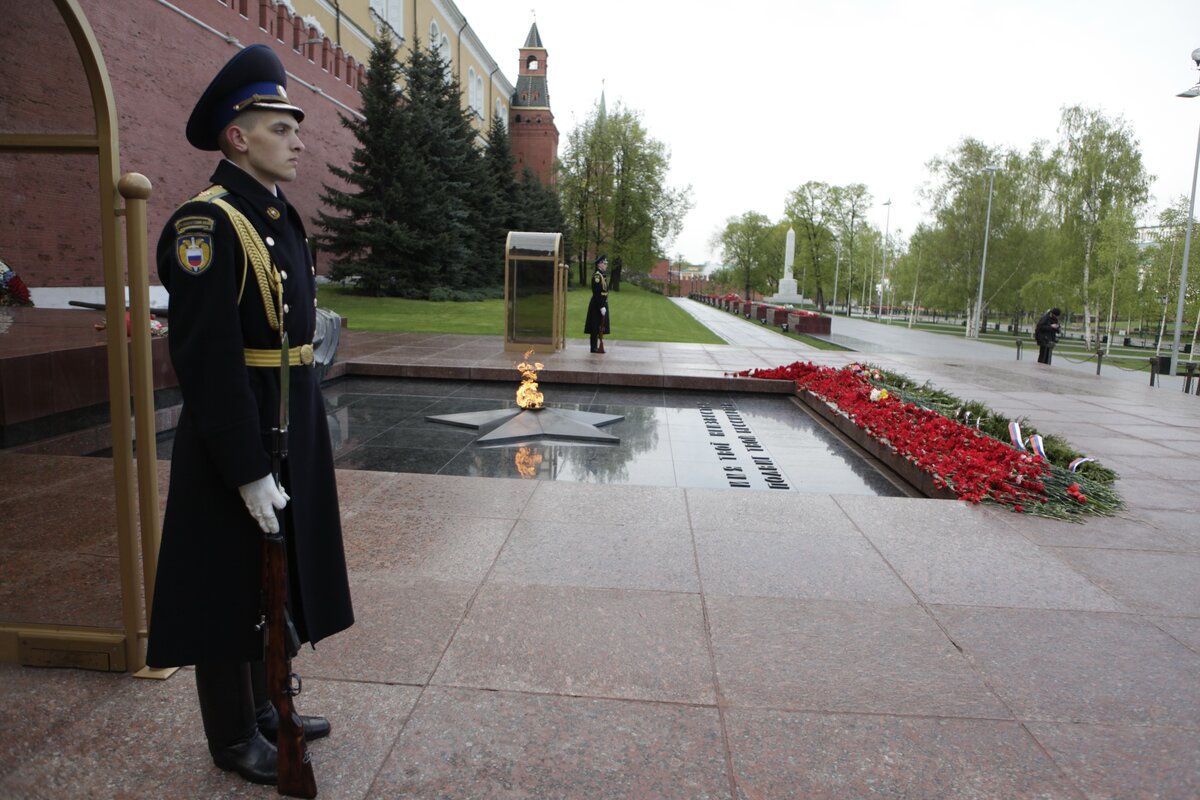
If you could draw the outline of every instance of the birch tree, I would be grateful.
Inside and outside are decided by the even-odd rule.
[[[1091,285],[1101,225],[1106,216],[1119,206],[1128,209],[1136,215],[1147,200],[1151,178],[1145,171],[1138,142],[1128,124],[1121,118],[1110,119],[1100,111],[1079,106],[1063,108],[1059,129],[1060,140],[1054,151],[1053,192],[1060,224],[1067,244],[1068,266],[1078,282],[1082,295],[1085,342],[1093,342],[1092,317],[1096,307]]]

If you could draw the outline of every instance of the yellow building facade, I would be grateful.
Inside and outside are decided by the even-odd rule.
[[[417,41],[423,46],[435,48],[448,63],[450,71],[462,88],[462,106],[470,112],[474,124],[483,136],[493,115],[498,115],[508,125],[510,100],[514,91],[513,85],[471,27],[459,8],[449,0],[286,0],[296,15],[303,18],[307,30],[316,29],[316,39],[327,38],[333,46],[338,46],[364,66],[369,61],[372,38],[389,29],[400,46],[399,59],[404,61]],[[493,45],[512,52],[520,43],[497,43]]]

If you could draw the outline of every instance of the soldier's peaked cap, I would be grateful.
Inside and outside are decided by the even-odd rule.
[[[241,112],[252,109],[276,110],[292,113],[299,122],[303,120],[305,112],[288,99],[286,91],[287,77],[285,69],[274,51],[268,45],[256,44],[248,46],[232,57],[211,82],[195,106],[187,123],[186,134],[189,143],[201,150],[212,151],[219,150],[219,138],[222,131]]]

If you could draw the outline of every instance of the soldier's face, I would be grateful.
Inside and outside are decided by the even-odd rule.
[[[245,146],[243,167],[265,185],[272,186],[278,182],[289,182],[296,178],[300,154],[305,148],[299,136],[299,124],[290,113],[281,111],[254,111],[249,126],[242,130]]]

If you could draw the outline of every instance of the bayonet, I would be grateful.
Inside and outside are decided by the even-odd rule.
[[[290,373],[289,344],[288,334],[285,329],[281,335],[281,361],[279,383],[279,395],[278,428],[273,431],[275,440],[273,450],[273,456],[278,452],[278,458],[273,458],[273,466],[277,483],[280,478],[279,472],[282,460],[286,458],[288,446],[287,437],[289,421],[289,395]]]

